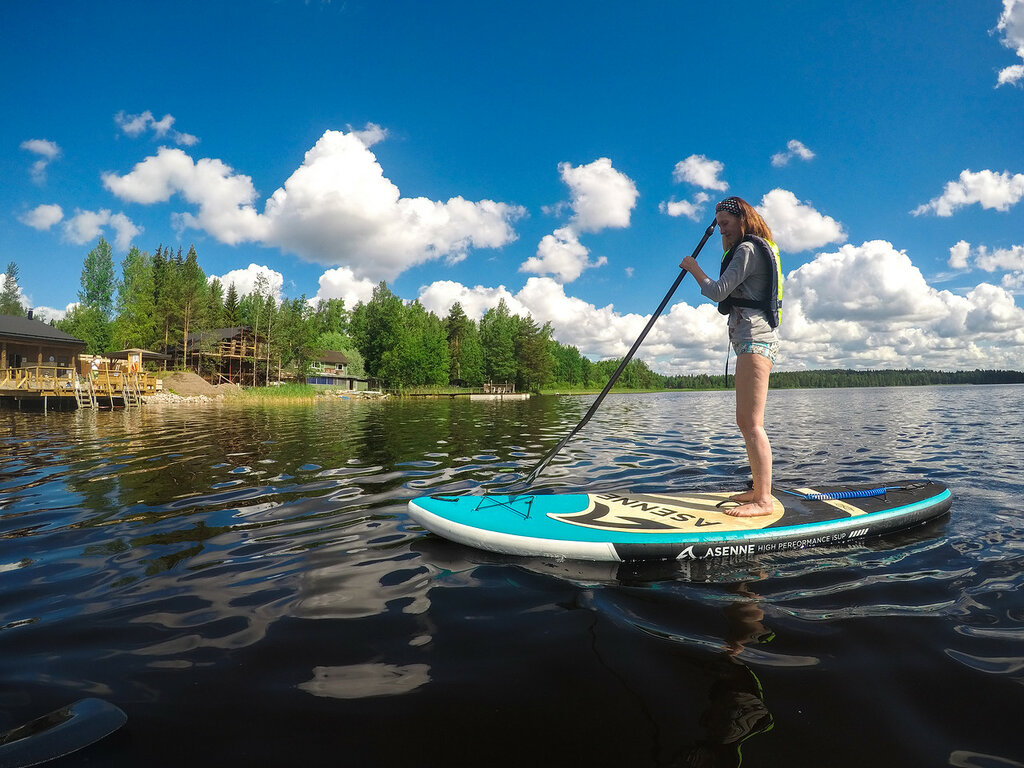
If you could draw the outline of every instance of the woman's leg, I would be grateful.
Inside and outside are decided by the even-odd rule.
[[[771,514],[773,510],[773,500],[771,494],[772,472],[772,458],[771,447],[763,425],[769,378],[772,367],[772,361],[763,355],[752,353],[737,354],[735,377],[736,403],[736,420],[743,437],[753,478],[753,487],[751,491],[735,496],[733,500],[744,503],[737,507],[723,511],[734,516],[754,516]]]

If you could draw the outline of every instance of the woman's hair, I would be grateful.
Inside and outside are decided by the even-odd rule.
[[[738,206],[741,230],[743,235],[753,234],[769,241],[773,240],[771,231],[767,224],[752,206],[741,198],[733,196],[724,200],[716,206],[716,211],[723,210],[734,215]]]

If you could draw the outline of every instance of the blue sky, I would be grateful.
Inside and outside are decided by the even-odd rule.
[[[397,294],[443,315],[456,299],[476,317],[503,296],[513,310],[552,323],[556,337],[596,359],[625,353],[712,218],[714,201],[735,193],[760,208],[781,246],[787,278],[781,368],[1024,368],[1024,0],[910,2],[520,3],[255,0],[244,2],[5,2],[0,7],[5,44],[0,51],[0,263],[17,262],[25,303],[54,318],[77,300],[82,260],[101,234],[114,244],[117,265],[128,247],[196,247],[204,271],[246,291],[262,270],[282,297],[343,297],[351,306],[383,278]],[[687,278],[639,354],[664,373],[719,371],[727,354],[724,321]],[[716,234],[700,257],[711,270],[722,254]]]

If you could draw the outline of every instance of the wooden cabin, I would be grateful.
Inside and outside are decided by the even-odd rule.
[[[141,404],[143,396],[156,391],[156,379],[138,371],[131,372],[106,359],[83,354],[87,343],[35,318],[0,314],[0,399],[17,402],[19,409],[23,402],[39,403],[45,409],[51,407],[102,407],[129,406]]]
[[[306,377],[306,384],[317,385],[349,390],[367,390],[368,380],[350,375],[349,369],[349,360],[341,351],[326,351],[315,361],[310,366],[310,370]]]

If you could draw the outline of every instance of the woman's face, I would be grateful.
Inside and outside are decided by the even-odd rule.
[[[724,249],[727,250],[737,243],[742,237],[741,223],[739,217],[725,211],[718,211],[716,214],[716,220],[721,236]]]

